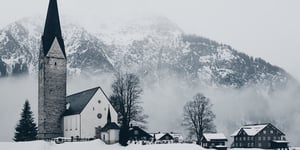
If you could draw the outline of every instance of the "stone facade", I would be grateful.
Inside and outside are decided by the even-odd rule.
[[[46,139],[63,136],[63,113],[65,112],[66,98],[66,59],[58,42],[56,38],[55,38],[49,51],[48,54],[44,54],[43,48],[41,48],[39,62],[38,97],[38,135],[39,139]]]

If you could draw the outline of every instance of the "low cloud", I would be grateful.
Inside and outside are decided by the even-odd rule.
[[[143,104],[145,112],[149,116],[148,121],[147,130],[151,132],[164,131],[169,131],[186,133],[184,127],[181,126],[183,109],[184,104],[191,99],[198,91],[211,99],[216,117],[215,123],[219,132],[223,132],[230,139],[230,135],[242,125],[249,123],[261,123],[270,122],[274,124],[287,135],[287,139],[291,142],[291,145],[300,145],[300,139],[296,136],[300,134],[300,130],[298,127],[300,123],[300,112],[299,108],[300,104],[298,89],[292,86],[277,91],[272,94],[260,93],[257,88],[251,87],[242,89],[220,88],[198,87],[191,87],[179,79],[173,78],[167,78],[147,85],[147,81],[143,81],[144,91],[142,97]],[[37,96],[38,86],[36,76],[31,77],[7,78],[0,79],[1,102],[0,109],[0,119],[3,120],[0,129],[0,141],[12,141],[14,133],[14,129],[20,117],[21,110],[26,99],[30,102],[34,115],[35,120],[37,120]],[[114,78],[110,73],[106,75],[91,76],[87,77],[81,76],[68,78],[67,93],[70,94],[98,86],[101,86],[109,96],[111,93],[111,84]]]

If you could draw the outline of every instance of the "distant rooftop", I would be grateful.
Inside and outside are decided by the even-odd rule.
[[[203,135],[207,141],[216,140],[227,140],[227,139],[223,133],[204,133]]]

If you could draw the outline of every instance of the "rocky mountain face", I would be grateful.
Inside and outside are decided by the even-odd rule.
[[[145,18],[129,22],[116,27],[115,25],[112,31],[109,24],[104,24],[100,25],[97,31],[89,32],[82,27],[73,23],[67,22],[63,22],[62,29],[66,47],[69,75],[84,74],[88,74],[92,75],[100,73],[108,72],[112,73],[118,70],[136,73],[142,77],[155,81],[171,76],[178,77],[192,84],[202,84],[219,87],[219,86],[239,88],[252,84],[266,85],[269,90],[275,87],[285,85],[289,82],[294,82],[293,78],[281,68],[272,65],[259,58],[254,58],[239,52],[227,45],[221,44],[206,38],[194,35],[187,35],[178,27],[166,18],[162,17],[154,17],[150,18]],[[43,27],[43,19],[31,18],[27,18],[11,24],[0,30],[0,77],[20,75],[21,74],[33,74],[37,72],[38,53],[40,46],[40,39]]]

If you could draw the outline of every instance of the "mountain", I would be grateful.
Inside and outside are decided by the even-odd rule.
[[[250,85],[264,85],[269,91],[277,87],[281,87],[290,82],[295,82],[295,79],[281,68],[270,64],[260,58],[254,58],[239,52],[227,45],[219,43],[209,39],[195,35],[187,35],[175,24],[166,18],[157,17],[145,17],[114,24],[104,23],[100,25],[94,32],[88,31],[82,27],[69,21],[63,22],[62,29],[66,47],[69,75],[84,74],[95,74],[107,72],[113,73],[117,70],[127,71],[136,73],[142,77],[151,81],[158,81],[162,78],[174,77],[178,77],[192,84],[208,85],[215,87],[221,86],[238,88]],[[32,74],[37,72],[38,53],[40,46],[40,38],[42,33],[43,25],[43,18],[26,18],[11,24],[0,31],[0,77],[24,74]]]
[[[40,47],[40,42],[43,29],[43,23],[41,18],[26,18],[19,21],[13,23],[9,25],[0,31],[0,68],[1,76],[12,76],[22,74],[31,74],[37,72],[38,56],[39,51]],[[106,72],[110,72],[114,70],[113,66],[111,64],[105,55],[103,50],[106,46],[99,40],[94,36],[89,33],[81,27],[71,23],[69,23],[62,26],[65,32],[64,37],[66,47],[66,51],[68,55],[68,60],[67,58],[68,66],[67,64],[69,74],[80,74],[82,71],[92,73]]]

